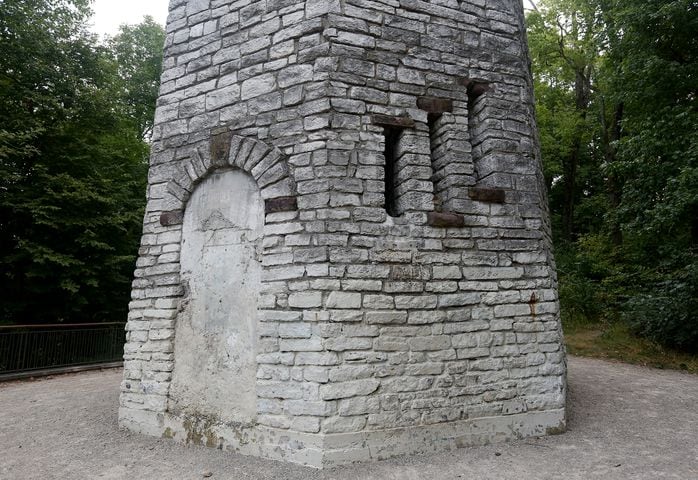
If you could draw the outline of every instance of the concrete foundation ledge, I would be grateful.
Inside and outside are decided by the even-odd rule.
[[[359,462],[388,459],[397,455],[434,453],[531,437],[562,433],[566,427],[565,409],[530,412],[504,416],[479,418],[432,425],[341,434],[311,434],[265,427],[215,423],[202,417],[186,417],[127,409],[120,409],[119,426],[144,434],[165,437],[186,443],[202,445],[243,454],[296,463],[316,468],[334,467]]]

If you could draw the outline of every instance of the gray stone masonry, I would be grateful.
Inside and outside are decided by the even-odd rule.
[[[542,177],[522,0],[171,0],[160,94],[156,114],[143,233],[129,313],[119,424],[135,431],[319,467],[561,432],[565,426],[566,368],[547,203]],[[229,220],[247,209],[205,195],[221,178],[262,202],[258,236]],[[246,294],[242,307],[213,314],[206,301],[191,294],[223,281]],[[192,274],[184,268],[191,228],[203,243],[216,237],[212,263]],[[222,270],[215,257],[233,250],[261,268],[247,284],[243,270]],[[219,332],[244,332],[247,360],[238,360],[236,344]],[[240,417],[193,404],[184,398],[211,398]],[[193,200],[214,212],[199,226],[187,207]],[[190,333],[210,345],[219,350],[187,346]],[[237,391],[253,402],[235,410]],[[257,318],[238,318],[249,306]],[[228,275],[204,280],[209,270]]]

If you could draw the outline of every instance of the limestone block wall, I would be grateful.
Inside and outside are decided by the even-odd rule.
[[[564,428],[565,363],[547,205],[541,172],[521,0],[171,0],[161,91],[157,109],[144,230],[130,307],[120,413],[120,424],[141,432],[318,466],[443,449],[558,431]],[[180,257],[191,238],[215,239],[202,258],[215,268],[200,268]],[[260,268],[257,287],[240,287],[241,273],[227,251],[248,252],[244,265]],[[213,191],[212,178],[253,196],[218,193],[207,203],[196,199]],[[229,303],[212,314],[192,282]],[[230,287],[219,288],[227,268],[232,269]],[[255,360],[226,360],[237,352]],[[207,348],[187,348],[197,337]],[[198,217],[187,209],[211,212]]]

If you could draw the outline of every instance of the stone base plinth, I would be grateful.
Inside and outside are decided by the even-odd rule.
[[[325,468],[372,460],[382,460],[401,455],[438,453],[465,447],[476,446],[550,434],[562,433],[566,427],[566,418],[564,409],[524,413],[505,416],[480,418],[423,426],[338,434],[311,434],[258,426],[228,425],[213,423],[201,418],[188,418],[172,415],[122,409],[120,413],[120,426],[139,433],[170,438],[185,443],[198,444],[242,454],[296,463],[316,468]]]

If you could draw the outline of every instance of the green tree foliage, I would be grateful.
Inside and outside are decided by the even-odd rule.
[[[593,126],[596,121],[594,95],[598,88],[601,65],[599,37],[600,29],[593,6],[568,0],[553,0],[541,5],[542,9],[529,16],[529,36],[535,69],[535,82],[543,153],[546,160],[546,172],[552,203],[558,207],[555,211],[556,231],[565,241],[572,241],[579,232],[578,210],[581,198],[590,196],[589,189],[596,189],[594,171],[598,169],[598,161],[591,147],[595,132]]]
[[[618,213],[632,249],[630,258],[641,263],[649,272],[647,284],[641,286],[641,293],[631,299],[626,316],[639,332],[663,342],[698,351],[698,34],[698,3],[693,0],[657,0],[649,9],[644,1],[625,0],[617,6],[617,27],[623,31],[617,89],[617,95],[625,106],[624,134],[619,146],[619,161],[613,167],[623,180],[622,201]]]
[[[162,49],[165,40],[164,29],[154,21],[152,17],[146,16],[141,24],[135,25],[122,25],[118,34],[108,42],[116,60],[118,76],[122,83],[122,95],[121,102],[127,109],[127,116],[134,120],[144,139],[149,139],[152,133],[153,122],[159,86],[159,76],[162,69]]]
[[[626,319],[638,333],[671,346],[689,350],[698,350],[698,123],[698,35],[698,4],[693,0],[657,0],[650,5],[644,0],[541,0],[538,11],[528,15],[530,41],[534,65],[543,153],[548,177],[561,276],[561,297],[566,317],[584,321]]]
[[[147,88],[137,94],[127,88],[136,76],[142,85],[157,83],[157,75],[141,57],[128,66],[121,51],[128,51],[127,42],[141,38],[138,34],[118,37],[106,48],[84,29],[90,14],[88,0],[4,0],[0,9],[0,229],[1,303],[0,321],[14,323],[104,321],[124,318],[142,219],[148,148],[143,138],[154,104],[147,108]],[[147,58],[160,56],[162,42]],[[147,20],[143,28],[151,33],[155,26]]]

